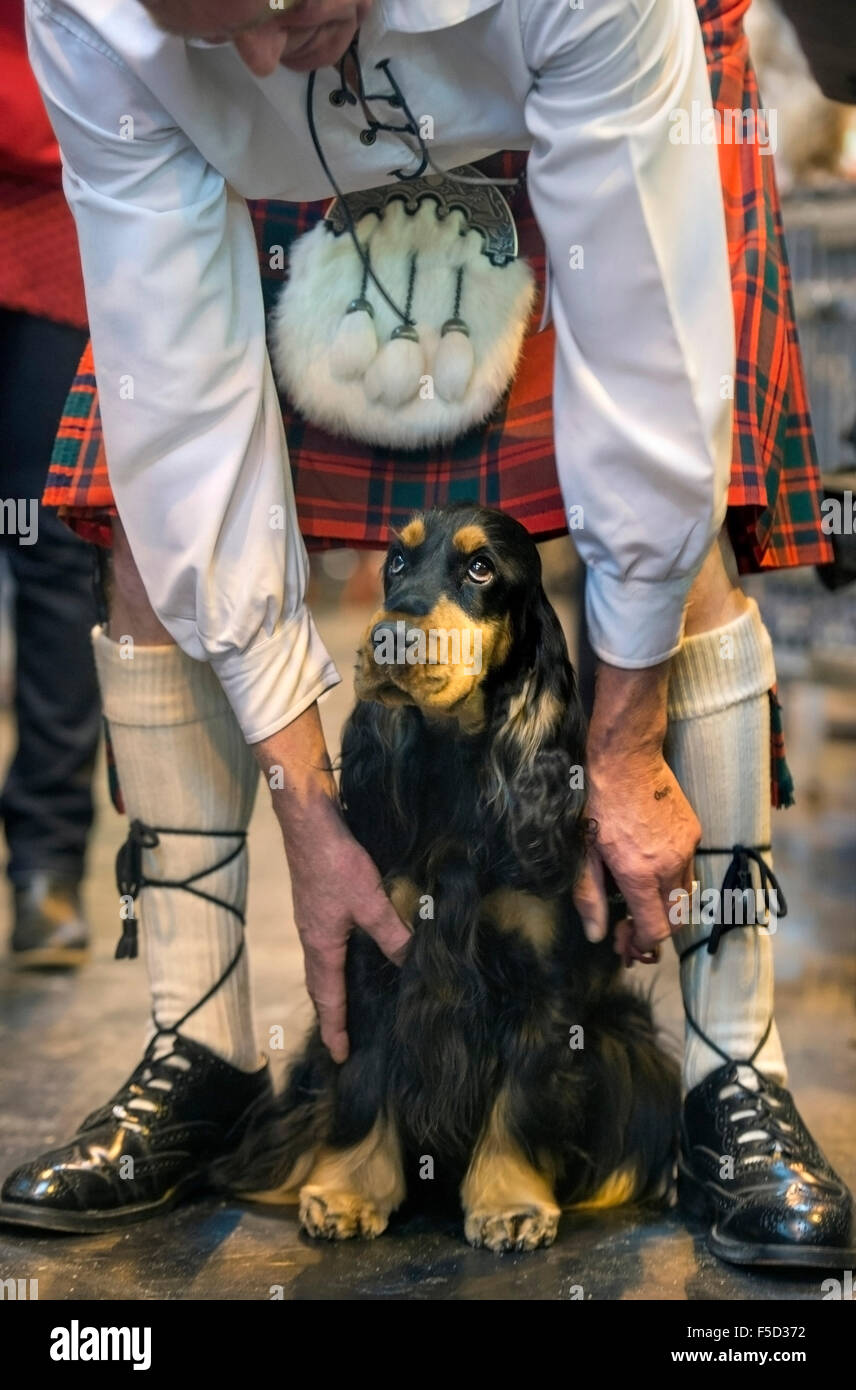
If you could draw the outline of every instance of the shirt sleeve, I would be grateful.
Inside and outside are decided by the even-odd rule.
[[[200,154],[144,85],[96,33],[72,13],[28,0],[28,33],[31,57],[62,152],[65,190],[78,230],[109,474],[116,504],[152,607],[173,638],[190,657],[211,662],[248,742],[260,741],[290,722],[340,679],[306,607],[307,558],[297,524],[282,418],[268,356],[256,244],[247,205]]]
[[[688,590],[725,516],[732,447],[732,400],[735,364],[734,323],[722,195],[716,145],[684,143],[695,101],[704,112],[712,103],[697,15],[692,0],[602,0],[577,8],[551,0],[521,0],[524,49],[533,78],[525,116],[533,143],[529,163],[529,194],[547,246],[551,275],[551,309],[556,332],[554,403],[557,464],[572,536],[587,567],[587,617],[592,644],[599,658],[618,667],[641,668],[661,662],[678,650]]]

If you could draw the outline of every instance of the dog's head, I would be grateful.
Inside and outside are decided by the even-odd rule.
[[[428,717],[452,720],[464,734],[483,731],[489,712],[487,695],[498,687],[500,675],[511,661],[536,608],[543,602],[538,551],[525,529],[511,517],[469,504],[443,507],[414,517],[392,541],[384,565],[384,607],[373,615],[360,647],[355,685],[358,698],[392,706],[415,705]]]
[[[389,717],[421,714],[431,725],[456,738],[485,737],[483,806],[506,821],[518,858],[530,857],[534,867],[571,875],[581,835],[584,722],[560,624],[543,591],[539,552],[525,528],[508,515],[471,504],[454,504],[415,516],[391,542],[384,566],[384,605],[371,619],[359,651],[355,685],[358,698],[385,706]],[[393,742],[404,733],[383,720],[385,737]]]

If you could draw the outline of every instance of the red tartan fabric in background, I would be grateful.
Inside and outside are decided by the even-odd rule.
[[[797,338],[791,288],[772,153],[758,139],[734,144],[721,139],[718,147],[730,257],[737,343],[733,464],[729,500],[729,528],[741,571],[831,561],[832,547],[820,528],[820,481],[803,370]],[[755,112],[762,104],[742,22],[752,0],[697,0],[715,107],[719,112]]]
[[[733,469],[729,497],[729,527],[741,570],[827,562],[831,548],[820,530],[819,480],[795,327],[772,157],[754,144],[720,145],[738,345]],[[562,533],[567,527],[554,467],[551,404],[553,331],[537,333],[538,307],[511,393],[486,424],[447,448],[408,453],[370,448],[333,437],[305,422],[283,399],[283,412],[301,528],[308,544],[386,545],[391,527],[400,527],[412,511],[447,500],[470,499],[511,512],[539,539]],[[87,352],[69,398],[59,432],[44,502],[59,507],[71,526],[89,538],[109,545],[109,521],[114,511],[102,441],[91,355]],[[759,100],[741,23],[750,0],[698,0],[716,108],[757,109]],[[251,205],[267,310],[288,271],[271,269],[271,247],[287,245],[321,217],[324,204],[292,205],[261,202]],[[543,285],[544,249],[523,188],[511,199],[522,247]],[[480,162],[485,173],[510,177],[525,165],[526,154],[505,154]]]
[[[82,276],[73,220],[62,191],[59,151],[27,56],[22,6],[18,3],[0,5],[0,307],[84,329],[87,321]]]

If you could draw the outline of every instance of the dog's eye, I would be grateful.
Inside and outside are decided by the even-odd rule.
[[[394,576],[400,574],[405,566],[405,558],[402,551],[396,549],[390,556],[388,566],[389,573]]]
[[[484,584],[490,581],[495,575],[495,569],[491,562],[483,556],[472,558],[467,570],[467,576],[473,581],[478,584]]]

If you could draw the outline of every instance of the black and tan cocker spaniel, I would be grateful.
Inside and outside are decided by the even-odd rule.
[[[540,557],[525,528],[501,513],[462,503],[414,517],[389,547],[385,565],[385,601],[364,635],[356,672],[357,703],[343,734],[341,792],[347,824],[382,872],[390,897],[414,934],[400,970],[359,930],[350,939],[347,961],[349,1058],[334,1065],[314,1030],[273,1115],[252,1138],[241,1185],[299,1193],[300,1219],[307,1234],[334,1239],[379,1235],[403,1200],[439,1187],[459,1193],[468,1241],[497,1250],[534,1248],[554,1240],[561,1207],[662,1199],[670,1188],[679,1104],[677,1068],[658,1045],[648,1001],[626,986],[612,942],[587,943],[571,895],[585,846],[584,722],[560,624],[542,589]]]

